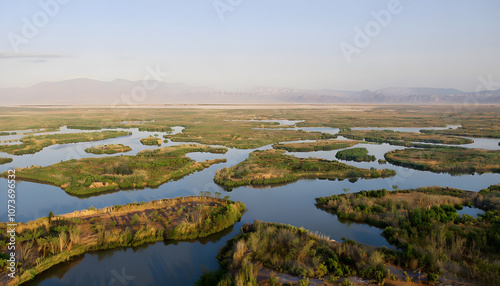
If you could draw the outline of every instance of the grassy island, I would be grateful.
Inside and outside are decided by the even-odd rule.
[[[498,125],[494,127],[486,127],[486,129],[484,125],[480,125],[478,126],[474,126],[474,128],[470,127],[460,127],[456,129],[434,130],[420,130],[420,132],[427,134],[434,134],[432,135],[439,134],[443,135],[466,136],[472,137],[493,138],[500,138],[500,129]]]
[[[338,137],[332,134],[317,132],[308,132],[301,130],[284,130],[272,129],[274,130],[257,129],[263,127],[268,128],[274,124],[268,123],[256,122],[234,121],[217,121],[211,120],[208,122],[193,124],[184,124],[185,128],[182,133],[171,135],[164,135],[164,138],[168,138],[175,142],[194,142],[211,145],[221,145],[233,148],[248,149],[261,147],[270,144],[286,141],[309,140],[330,139]]]
[[[30,280],[42,272],[57,264],[90,251],[120,247],[129,247],[167,239],[172,240],[195,239],[219,232],[231,226],[240,219],[245,209],[244,203],[208,197],[183,197],[172,199],[166,199],[144,203],[136,203],[115,206],[97,210],[92,208],[63,215],[44,217],[37,220],[18,224],[16,244],[20,254],[19,259],[22,264],[18,278],[9,281],[9,285],[17,285]],[[4,250],[9,239],[7,235],[5,223],[0,223],[2,248]],[[6,278],[7,272],[1,269],[0,278]],[[0,262],[4,265],[7,261],[2,255]]]
[[[392,145],[397,145],[412,146],[411,142],[437,143],[438,144],[469,144],[474,142],[472,139],[446,135],[409,132],[402,132],[390,130],[351,130],[348,128],[344,128],[340,130],[339,135],[343,136],[350,139],[358,140],[362,140],[379,143],[388,143]]]
[[[108,191],[129,188],[156,187],[166,182],[183,177],[194,172],[202,170],[214,164],[224,162],[225,159],[208,160],[203,162],[197,162],[185,156],[186,153],[197,152],[226,153],[227,149],[198,145],[177,145],[177,146],[161,148],[153,150],[143,150],[135,156],[121,156],[75,159],[44,167],[33,167],[16,169],[16,178],[22,180],[33,180],[37,182],[52,184],[63,188],[68,194],[88,196]],[[6,172],[0,175],[6,177]]]
[[[301,178],[349,179],[364,178],[374,178],[394,176],[396,171],[386,169],[382,170],[372,169],[363,169],[352,166],[336,161],[314,158],[299,158],[289,155],[284,154],[286,151],[271,149],[269,150],[252,152],[246,160],[235,166],[218,170],[214,179],[216,183],[227,187],[231,187],[247,185],[262,185],[292,182]]]
[[[487,172],[500,173],[500,150],[468,149],[438,149],[432,148],[430,149],[407,149],[390,151],[384,155],[386,160],[394,165],[398,165],[415,169],[436,172],[442,172],[454,174],[467,174],[476,172],[480,173]]]
[[[444,276],[452,279],[457,275],[477,282],[481,281],[486,285],[500,284],[500,184],[483,190],[478,193],[449,188],[431,187],[388,192],[387,190],[362,191],[358,193],[335,195],[323,198],[316,198],[317,206],[336,215],[340,218],[368,224],[379,227],[384,228],[383,235],[389,242],[395,244],[401,250],[392,256],[384,256],[393,263],[408,269],[421,269],[436,276]],[[456,212],[466,205],[473,205],[487,212],[477,218],[465,214],[461,216]]]
[[[12,162],[13,160],[12,158],[2,157],[0,157],[0,165],[6,164]]]
[[[117,153],[128,152],[132,150],[133,149],[128,146],[124,146],[123,144],[110,144],[106,145],[100,145],[93,147],[92,147],[85,149],[85,152],[89,153],[98,154],[113,154]]]
[[[362,162],[362,161],[367,162],[371,162],[376,160],[376,157],[373,155],[368,155],[368,151],[367,149],[363,147],[364,148],[353,148],[339,151],[336,155],[336,158],[343,160]]]
[[[289,152],[304,152],[321,151],[325,151],[341,149],[350,147],[358,143],[357,141],[337,140],[321,140],[313,142],[291,143],[282,143],[274,144],[273,147],[275,149],[285,150]]]
[[[148,136],[150,137],[140,139],[140,141],[143,145],[154,146],[160,146],[162,144],[162,140],[159,138],[152,136]]]
[[[131,132],[121,131],[104,131],[102,132],[72,133],[68,133],[44,135],[33,136],[29,135],[21,139],[22,144],[10,145],[0,145],[0,152],[4,152],[15,155],[32,154],[40,151],[46,147],[57,144],[64,144],[97,141],[129,135],[131,135]]]
[[[171,132],[174,130],[170,127],[166,127],[162,124],[158,125],[152,125],[155,121],[141,123],[132,121],[126,122],[117,122],[113,124],[105,124],[99,123],[91,125],[69,125],[66,127],[70,129],[89,130],[114,129],[118,128],[127,129],[136,128],[140,131],[157,132]]]
[[[229,241],[219,252],[217,257],[221,266],[219,271],[205,273],[196,284],[200,286],[251,285],[353,285],[353,281],[358,281],[357,285],[384,285],[418,285],[411,283],[404,284],[405,274],[402,270],[389,265],[395,252],[384,248],[378,248],[359,244],[351,240],[343,242],[336,242],[325,236],[310,232],[305,229],[283,224],[273,223],[267,223],[256,220],[253,224],[246,224],[241,228],[242,233]],[[424,281],[430,280],[422,273],[411,273],[412,277],[423,276]],[[437,278],[431,275],[432,280]]]

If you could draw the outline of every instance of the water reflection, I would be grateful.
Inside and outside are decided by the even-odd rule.
[[[231,227],[217,234],[198,240],[178,242],[164,241],[136,247],[97,251],[88,253],[61,264],[43,273],[30,283],[30,285],[192,285],[201,275],[205,270],[214,270],[218,268],[218,263],[214,255],[199,255],[205,253],[215,253],[224,245],[226,241],[238,233],[241,223],[236,223],[235,228]]]
[[[264,188],[240,187],[228,192],[212,181],[217,169],[236,165],[245,159],[251,151],[270,149],[271,144],[255,149],[244,150],[229,148],[227,154],[191,153],[186,155],[197,161],[225,158],[228,162],[214,165],[204,170],[154,188],[125,190],[84,198],[70,196],[58,187],[19,180],[17,187],[17,221],[26,221],[45,216],[52,210],[55,215],[93,207],[100,208],[113,205],[194,195],[207,191],[212,193],[220,192],[222,197],[229,195],[231,199],[245,203],[248,210],[239,222],[232,228],[206,239],[186,242],[160,242],[140,247],[100,251],[83,255],[48,271],[35,280],[35,285],[108,285],[124,267],[126,274],[136,277],[128,285],[192,285],[205,269],[218,269],[216,257],[217,252],[228,240],[236,235],[243,224],[258,219],[264,221],[285,223],[319,232],[339,241],[342,237],[375,246],[389,246],[384,238],[380,236],[381,230],[364,224],[340,222],[336,216],[316,208],[314,198],[343,193],[344,189],[352,192],[382,188],[391,189],[394,184],[403,189],[435,185],[477,191],[500,181],[500,174],[492,174],[452,176],[448,174],[439,174],[374,162],[344,162],[350,165],[363,168],[392,169],[397,171],[396,177],[350,181],[306,179],[284,185],[275,185]],[[133,132],[131,136],[115,138],[102,141],[50,146],[35,154],[16,156],[0,153],[0,157],[13,157],[14,162],[0,166],[0,172],[13,168],[29,166],[33,164],[45,166],[73,158],[108,156],[84,153],[83,149],[101,144],[125,144],[133,149],[125,155],[135,155],[141,150],[159,148],[154,146],[144,146],[138,140],[157,133],[161,137],[165,132],[143,132],[136,129],[122,129]],[[369,144],[364,143],[354,146],[367,148],[370,154],[381,160],[386,152],[405,147],[386,144]],[[474,143],[462,146],[498,150],[498,139],[473,138]],[[337,150],[288,154],[300,157],[315,157],[334,160]],[[293,128],[335,134],[339,129],[323,128]],[[182,144],[167,140],[161,147]],[[0,179],[1,190],[6,189],[7,180]],[[6,210],[2,207],[0,214],[1,218],[7,218]],[[0,196],[0,204],[5,205],[7,196]],[[464,207],[463,213],[470,214],[475,211]],[[60,132],[82,132],[63,128]],[[176,127],[174,132],[182,132],[183,127]]]
[[[457,212],[462,218],[462,215],[466,214],[467,215],[473,216],[475,218],[479,217],[478,216],[478,215],[482,215],[486,213],[482,210],[475,207],[470,207],[466,206],[461,210],[457,210]]]

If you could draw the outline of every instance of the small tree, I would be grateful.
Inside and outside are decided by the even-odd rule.
[[[52,211],[50,211],[48,217],[49,226],[51,225],[52,217],[53,219],[54,215]]]

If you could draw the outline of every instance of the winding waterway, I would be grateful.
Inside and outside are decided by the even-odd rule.
[[[186,155],[197,161],[218,158],[226,158],[228,162],[214,165],[202,171],[162,185],[154,189],[149,188],[119,191],[86,198],[73,197],[56,186],[20,181],[17,185],[17,221],[34,220],[49,213],[60,214],[93,207],[100,208],[112,205],[194,195],[198,195],[201,191],[220,192],[224,196],[229,195],[231,199],[245,203],[248,210],[234,227],[207,238],[184,242],[160,242],[135,248],[115,249],[89,253],[57,266],[36,278],[33,285],[192,285],[205,270],[216,270],[219,266],[215,257],[218,251],[228,240],[236,235],[243,224],[258,219],[263,221],[287,223],[325,234],[336,240],[344,238],[371,245],[391,247],[380,234],[382,230],[362,224],[340,222],[337,217],[315,208],[315,197],[380,188],[392,189],[394,185],[401,189],[438,185],[476,191],[500,182],[500,174],[481,174],[456,176],[419,171],[376,162],[344,162],[357,167],[382,169],[387,168],[396,170],[397,175],[391,178],[350,181],[302,180],[285,185],[263,188],[240,187],[227,192],[212,181],[217,169],[236,165],[245,159],[251,151],[273,148],[269,145],[257,149],[243,150],[232,148],[225,154],[191,153]],[[64,160],[114,155],[97,155],[85,153],[84,149],[93,146],[119,143],[130,146],[132,150],[126,155],[134,155],[142,150],[160,147],[144,146],[138,140],[157,133],[161,138],[166,132],[143,132],[136,129],[125,129],[133,135],[100,141],[50,146],[35,154],[16,156],[0,153],[0,157],[12,157],[14,162],[0,166],[0,173],[9,169],[34,165],[47,166]],[[366,147],[378,159],[382,159],[385,152],[405,147],[383,144],[359,144],[354,147]],[[498,139],[471,138],[476,142],[461,146],[499,150]],[[288,153],[298,157],[316,157],[334,160],[337,150],[300,153]],[[338,128],[314,128],[297,128],[299,129],[337,134]],[[56,133],[83,132],[78,130],[63,128]],[[19,135],[2,136],[1,140],[18,139]],[[5,179],[0,179],[1,190],[6,189],[7,183]],[[466,208],[462,213],[477,214],[476,210]],[[167,141],[161,147],[184,143]],[[7,217],[6,210],[2,207],[0,215],[3,219]],[[401,131],[413,131],[420,128],[397,128]],[[1,196],[0,204],[6,205],[7,196]],[[174,132],[182,132],[183,127],[176,127]]]

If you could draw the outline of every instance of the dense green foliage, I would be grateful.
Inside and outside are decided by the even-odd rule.
[[[487,172],[500,173],[500,150],[468,149],[438,149],[433,148],[429,149],[408,149],[391,151],[385,154],[385,159],[389,162],[393,164],[420,170],[425,170],[435,172],[444,172],[454,174],[468,174],[476,172],[480,173]]]
[[[135,156],[121,156],[75,159],[58,163],[45,167],[31,167],[21,169],[15,172],[18,179],[33,180],[52,184],[60,187],[70,194],[79,195],[91,195],[108,191],[129,188],[156,187],[168,181],[179,178],[221,162],[225,162],[225,159],[218,159],[201,162],[197,162],[185,156],[186,153],[197,152],[225,153],[228,149],[211,147],[200,145],[177,145],[172,147],[168,147],[152,150],[143,150]],[[6,177],[6,172],[0,175]]]
[[[6,164],[12,162],[13,160],[12,158],[4,157],[0,157],[0,165]]]
[[[351,130],[348,128],[342,128],[338,134],[347,138],[357,140],[362,140],[379,143],[388,143],[392,145],[397,145],[412,146],[412,142],[438,143],[443,144],[466,144],[473,143],[473,140],[466,138],[452,136],[428,134],[412,132],[402,132],[390,130]]]
[[[352,146],[358,143],[357,141],[349,141],[327,140],[323,140],[319,141],[312,142],[292,143],[282,143],[274,144],[272,148],[277,149],[285,150],[289,152],[304,152],[321,151],[325,151],[341,149],[347,148]]]
[[[245,209],[245,204],[220,199],[204,197],[183,197],[174,199],[167,199],[138,204],[134,203],[97,210],[84,211],[53,217],[50,222],[46,217],[26,223],[18,224],[16,240],[18,247],[23,250],[19,258],[22,266],[19,271],[19,278],[11,282],[14,286],[30,280],[36,275],[49,268],[72,257],[91,251],[121,247],[129,247],[167,239],[172,240],[193,239],[207,236],[218,232],[231,226],[240,219]],[[9,238],[6,233],[6,224],[0,224],[0,237],[4,247]]]
[[[110,144],[106,145],[100,145],[84,149],[86,150],[84,151],[88,153],[99,154],[113,154],[118,153],[131,151],[133,149],[128,146],[124,146],[123,144]]]
[[[338,151],[335,157],[342,160],[355,161],[359,162],[363,161],[368,162],[375,161],[376,157],[373,155],[368,155],[368,151],[366,148],[362,147],[357,147],[359,148],[354,148]]]
[[[261,222],[256,220],[253,224],[243,226],[241,234],[230,240],[226,244],[219,252],[217,256],[222,269],[217,272],[206,273],[196,285],[255,285],[261,268],[265,267],[283,273],[304,278],[303,282],[307,281],[307,278],[322,278],[328,275],[335,277],[358,275],[377,282],[382,282],[387,274],[385,270],[384,259],[382,252],[372,247],[363,246],[351,241],[340,243],[331,241],[326,237],[317,234],[311,233],[305,229],[283,224]]]
[[[261,185],[291,182],[301,178],[347,179],[388,177],[395,175],[395,171],[387,169],[382,170],[370,169],[363,169],[352,166],[336,161],[314,158],[299,158],[289,155],[284,154],[285,151],[281,150],[270,149],[270,150],[252,152],[246,160],[235,166],[230,168],[224,168],[217,171],[214,181],[218,184],[229,187],[248,185]]]
[[[316,199],[318,206],[336,214],[339,218],[357,221],[384,228],[383,234],[389,242],[395,244],[402,250],[395,261],[402,266],[413,269],[419,267],[430,273],[440,273],[450,277],[457,275],[471,279],[478,279],[499,283],[500,279],[500,219],[500,184],[481,191],[479,194],[455,189],[434,187],[388,192],[384,190],[337,195],[329,197]],[[460,216],[456,210],[467,204],[474,204],[488,212],[476,218],[468,215]]]
[[[102,132],[74,133],[68,133],[44,135],[33,136],[29,135],[21,139],[22,144],[6,145],[0,145],[0,152],[4,152],[15,155],[32,154],[40,151],[44,148],[56,144],[65,144],[83,142],[98,141],[132,134],[130,132],[122,131],[104,131]]]

